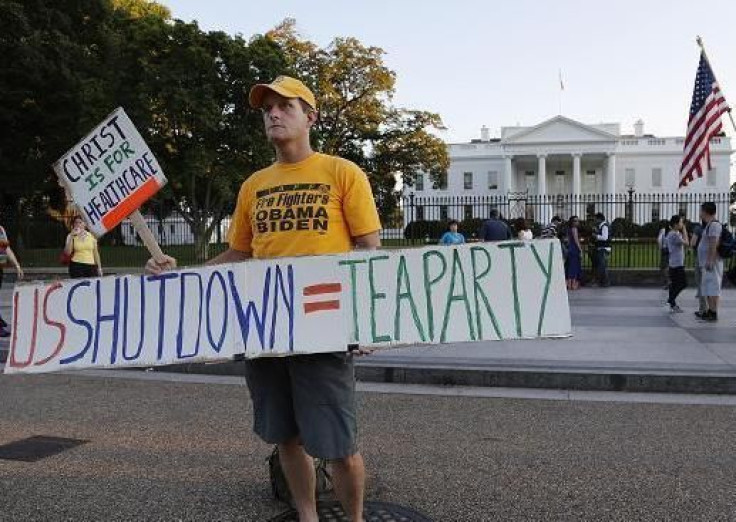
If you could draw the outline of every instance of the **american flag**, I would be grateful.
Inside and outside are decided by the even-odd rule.
[[[700,179],[705,171],[711,168],[710,147],[710,140],[722,130],[721,115],[730,110],[716,80],[705,54],[701,52],[690,109],[687,133],[685,140],[683,158],[680,173],[679,188],[685,187],[694,180],[695,174]]]

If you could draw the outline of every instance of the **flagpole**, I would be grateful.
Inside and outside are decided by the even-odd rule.
[[[717,81],[716,75],[710,62],[701,37],[696,35],[696,41],[698,45],[701,49],[702,54],[709,66],[714,79]],[[731,110],[730,105],[727,111],[734,130],[736,130],[736,121],[735,123]],[[719,87],[723,93],[723,89],[719,82]],[[725,98],[725,93],[723,94],[724,98]]]
[[[559,82],[560,86],[559,97],[559,115],[562,115],[562,100],[564,88],[564,85],[562,80],[561,69],[559,69]]]

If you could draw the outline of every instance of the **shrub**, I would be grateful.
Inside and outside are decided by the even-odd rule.
[[[659,231],[663,228],[667,229],[669,225],[668,221],[664,220],[654,222],[646,223],[640,227],[639,237],[646,238],[657,238]]]
[[[428,237],[432,242],[437,242],[445,231],[447,230],[447,223],[439,221],[413,221],[406,226],[404,232],[405,239],[410,240],[424,240]]]
[[[621,238],[630,238],[639,237],[641,234],[641,226],[628,219],[622,218],[616,218],[611,224],[611,231],[612,237]]]
[[[461,222],[458,227],[458,231],[464,235],[467,241],[472,238],[477,238],[482,225],[485,220],[480,218],[471,218],[473,219],[468,219]]]

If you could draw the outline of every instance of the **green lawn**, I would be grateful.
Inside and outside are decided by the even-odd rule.
[[[659,251],[655,243],[650,240],[646,242],[637,241],[619,243],[613,244],[610,268],[659,268]],[[150,256],[145,248],[141,246],[101,246],[100,249],[103,266],[114,267],[126,267],[143,266]],[[60,249],[27,249],[19,253],[20,261],[24,267],[60,267],[59,260]],[[176,258],[181,266],[197,265],[193,245],[173,245],[162,247],[164,252]],[[382,243],[384,248],[390,249],[419,247],[424,245],[422,241],[413,242],[402,239],[384,239]],[[210,245],[209,257],[216,255],[228,247],[225,243]],[[694,263],[694,252],[688,252],[687,259],[687,266],[692,267]],[[583,264],[588,267],[590,263],[588,256],[584,255]]]
[[[150,256],[146,248],[141,246],[100,246],[100,254],[103,267],[124,267],[143,266]],[[29,267],[60,267],[59,258],[62,249],[27,249],[18,253],[22,266]],[[172,245],[170,246],[162,246],[163,252],[176,258],[179,266],[186,266],[198,264],[193,245]],[[213,257],[227,248],[227,244],[210,244],[209,257]]]

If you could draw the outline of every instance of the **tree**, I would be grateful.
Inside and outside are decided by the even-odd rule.
[[[367,47],[355,38],[335,38],[328,47],[322,48],[299,36],[294,19],[287,19],[265,36],[277,43],[284,53],[291,73],[299,77],[313,89],[318,99],[320,116],[313,135],[316,146],[326,153],[339,155],[355,162],[365,170],[373,188],[382,218],[387,219],[397,207],[397,177],[410,186],[418,173],[428,173],[435,182],[448,170],[449,162],[445,143],[431,133],[433,129],[443,129],[440,116],[429,112],[393,107],[392,100],[395,90],[396,74],[383,63],[384,51],[377,47]]]
[[[208,258],[208,245],[213,232],[227,213],[232,212],[240,185],[247,175],[269,164],[274,156],[265,136],[259,113],[248,108],[245,94],[251,85],[274,77],[285,65],[276,45],[262,37],[255,37],[250,42],[218,32],[202,32],[196,24],[179,21],[157,23],[149,18],[146,33],[141,33],[137,23],[133,27],[141,41],[135,42],[131,51],[139,53],[134,61],[126,59],[126,63],[135,63],[139,70],[128,72],[142,81],[135,88],[136,100],[147,99],[148,106],[143,108],[137,122],[144,131],[146,139],[170,181],[163,194],[175,202],[173,207],[189,225],[195,239],[196,256],[200,261]]]
[[[169,8],[154,1],[146,0],[111,0],[112,6],[117,10],[123,11],[129,17],[135,19],[149,16],[161,19],[171,19],[171,13]]]
[[[105,45],[110,8],[104,0],[27,0],[23,2],[8,0],[0,3],[0,121],[4,139],[0,143],[0,161],[3,171],[0,187],[0,202],[7,213],[3,218],[13,232],[26,207],[32,209],[63,202],[51,165],[88,130],[95,118],[108,108],[97,106],[95,93],[105,89],[97,73],[101,67],[100,52]]]

